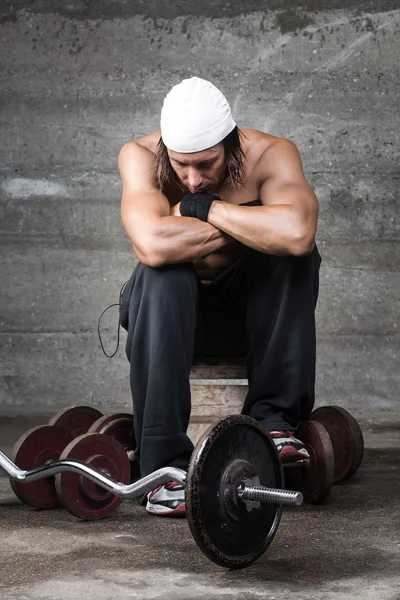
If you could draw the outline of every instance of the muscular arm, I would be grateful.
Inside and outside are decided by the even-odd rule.
[[[193,261],[204,257],[230,242],[231,238],[211,224],[192,218],[181,218],[170,215],[170,205],[165,195],[156,189],[156,181],[154,171],[154,155],[148,150],[135,142],[130,142],[123,147],[120,153],[118,162],[123,185],[123,191],[121,209],[122,222],[129,237],[136,255],[141,262],[153,267],[174,263]]]
[[[313,249],[317,225],[318,209],[318,200],[304,176],[300,156],[294,144],[287,140],[279,140],[272,144],[261,157],[257,166],[260,180],[260,197],[263,207],[244,207],[222,202],[214,202],[209,213],[208,221],[240,242],[261,252],[276,255],[306,255]]]

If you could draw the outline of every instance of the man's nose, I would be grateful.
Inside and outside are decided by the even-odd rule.
[[[191,168],[188,172],[188,186],[195,189],[200,187],[202,182],[202,177],[200,173],[196,170]]]

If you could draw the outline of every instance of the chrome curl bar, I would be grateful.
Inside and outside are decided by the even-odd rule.
[[[82,475],[108,491],[121,498],[133,498],[147,493],[153,490],[158,486],[171,481],[175,481],[183,485],[186,485],[186,471],[173,467],[165,467],[154,472],[131,484],[123,484],[106,475],[101,471],[78,460],[58,460],[28,471],[19,469],[4,453],[0,451],[0,466],[12,480],[22,483],[29,483],[50,477],[62,472],[72,472]],[[257,486],[245,486],[241,484],[238,488],[238,495],[242,501],[250,501],[253,505],[257,502],[278,503],[282,504],[300,506],[303,501],[302,493]],[[255,507],[250,505],[249,509]]]

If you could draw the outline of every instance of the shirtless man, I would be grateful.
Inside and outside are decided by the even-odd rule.
[[[165,99],[161,115],[161,130],[126,144],[119,155],[119,166],[123,185],[122,220],[139,262],[123,293],[120,306],[121,322],[128,332],[126,350],[129,361],[137,444],[136,452],[143,476],[165,466],[187,469],[193,446],[186,433],[191,410],[189,375],[194,356],[242,355],[247,357],[249,388],[242,412],[260,422],[271,434],[283,460],[296,460],[308,456],[306,449],[295,437],[295,431],[313,409],[315,374],[315,309],[318,293],[320,258],[315,242],[319,202],[304,176],[300,156],[293,142],[250,129],[238,130],[225,97],[214,85],[202,79],[190,78],[174,87]],[[177,516],[185,513],[184,488],[171,481],[148,494],[146,509],[151,514]]]

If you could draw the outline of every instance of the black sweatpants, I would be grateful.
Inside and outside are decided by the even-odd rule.
[[[194,446],[186,433],[190,417],[191,403],[189,375],[194,356],[246,356],[249,390],[241,412],[261,422],[267,429],[295,430],[302,421],[306,420],[314,405],[316,342],[314,313],[318,295],[320,256],[316,246],[311,254],[301,257],[289,256],[277,257],[246,249],[244,255],[208,285],[202,284],[191,262],[152,268],[139,263],[123,293],[120,309],[122,326],[128,331],[126,351],[130,364],[130,377],[137,445],[136,454],[140,462],[142,477],[165,465],[186,469]]]

